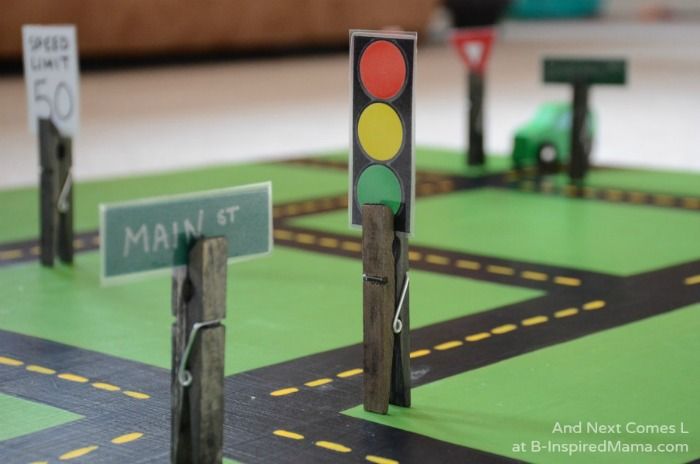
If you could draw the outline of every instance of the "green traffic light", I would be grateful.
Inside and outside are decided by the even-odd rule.
[[[360,204],[381,204],[390,208],[395,216],[401,207],[402,191],[398,177],[391,169],[383,165],[376,164],[370,166],[361,173],[357,185],[357,199]]]

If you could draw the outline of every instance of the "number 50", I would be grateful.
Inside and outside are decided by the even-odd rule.
[[[35,101],[39,102],[43,102],[48,110],[49,117],[54,115],[60,120],[67,120],[73,113],[74,108],[73,95],[68,85],[64,82],[60,81],[54,90],[53,95],[41,92],[41,87],[47,84],[46,78],[42,78],[34,81],[34,93]]]

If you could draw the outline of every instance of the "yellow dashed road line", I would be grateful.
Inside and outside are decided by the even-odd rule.
[[[547,316],[539,315],[541,316],[536,316],[525,319],[521,321],[522,325],[527,327],[544,323],[548,321],[548,317]]]
[[[412,359],[418,358],[429,355],[432,352],[428,349],[419,349],[421,350],[416,350],[410,353],[409,357]]]
[[[346,378],[358,375],[363,373],[363,369],[359,368],[355,368],[357,369],[353,369],[341,372],[337,374],[337,377],[342,378]]]
[[[44,375],[56,375],[56,377],[66,381],[77,383],[87,383],[91,381],[88,378],[83,376],[71,373],[61,373],[57,374],[56,370],[43,366],[33,364],[29,364],[24,368],[29,372]],[[112,392],[116,392],[122,389],[118,386],[104,382],[92,382],[91,386],[97,389]],[[3,356],[0,356],[0,364],[17,367],[24,365],[24,362],[16,359]],[[151,396],[144,393],[132,391],[124,391],[123,393],[128,396],[137,399],[147,399]]]
[[[287,438],[295,440],[303,440],[304,436],[300,434],[292,432],[285,430],[278,429],[273,432],[273,434],[280,437]]]
[[[425,261],[432,264],[442,265],[446,265],[450,262],[449,258],[448,258],[444,256],[433,254],[429,254],[425,257]]]
[[[332,248],[337,248],[339,243],[338,239],[326,237],[322,237],[319,242],[319,245],[323,247]]]
[[[486,269],[490,273],[502,275],[506,275],[510,276],[515,274],[515,270],[512,268],[504,266],[493,265],[489,265]]]
[[[493,328],[491,331],[492,334],[499,335],[507,333],[513,331],[517,329],[517,326],[514,324],[506,324]]]
[[[365,457],[366,461],[376,464],[399,464],[399,461],[394,460],[373,455],[368,455]]]
[[[295,233],[291,231],[282,229],[274,229],[273,234],[275,239],[295,242],[307,245],[317,244],[325,248],[333,249],[338,248],[353,252],[362,252],[361,242],[316,235],[312,233],[303,232]],[[453,261],[449,256],[433,253],[427,253],[411,250],[408,257],[411,262],[419,262],[423,261],[429,264],[444,266],[452,266],[456,268],[476,271],[482,269],[482,263],[466,259],[457,259]],[[486,266],[485,270],[492,274],[507,276],[516,276],[517,270],[512,267],[492,264]],[[534,281],[544,282],[549,280],[550,276],[542,271],[524,270],[519,273],[521,278]],[[553,280],[554,284],[569,286],[581,286],[581,279],[562,276],[556,276]]]
[[[304,212],[308,213],[312,213],[317,211],[318,210],[318,206],[316,202],[314,201],[308,201],[304,203],[303,203],[301,207]]]
[[[342,248],[346,250],[351,251],[358,252],[362,250],[362,248],[361,244],[357,242],[347,241],[343,241],[341,247]]]
[[[298,392],[299,390],[298,388],[294,387],[288,387],[290,388],[285,388],[277,390],[274,391],[270,393],[271,396],[275,396],[275,397],[279,396],[283,396]]]
[[[489,338],[493,335],[503,335],[518,329],[518,325],[511,323],[501,325],[493,328],[488,332],[480,332],[469,335],[464,338],[467,342],[477,342]],[[550,320],[548,316],[544,315],[537,315],[523,319],[519,324],[523,327],[529,327],[546,323]],[[465,345],[461,340],[451,340],[436,345],[432,348],[437,351],[445,351]],[[559,319],[573,316],[579,314],[579,309],[575,307],[571,307],[556,311],[552,314],[554,318]],[[606,302],[602,300],[592,300],[582,305],[582,308],[586,311],[600,310],[606,306]],[[295,386],[273,391],[269,395],[276,396],[282,396],[300,391]],[[337,378],[346,378],[361,374],[363,370],[358,368],[341,372],[337,374]],[[329,383],[333,380],[327,377],[307,382],[304,385],[308,387],[315,387]],[[430,355],[433,352],[429,349],[419,349],[410,353],[410,358],[413,359]],[[700,283],[700,274],[686,279],[686,281],[692,281],[696,283]]]
[[[478,333],[470,335],[465,337],[465,340],[469,342],[475,342],[486,339],[492,336],[491,335],[491,334],[487,332],[480,332],[482,333]]]
[[[0,364],[16,367],[16,366],[20,366],[24,364],[22,361],[16,360],[17,359],[1,356],[0,357]]]
[[[568,277],[560,276],[556,276],[553,281],[557,284],[569,286],[580,286],[581,284],[581,280],[577,278]]]
[[[308,382],[307,382],[303,385],[310,387],[315,387],[324,385],[332,382],[334,380],[330,378],[323,378],[321,379],[316,380]]]
[[[345,454],[353,452],[351,448],[340,443],[324,440],[320,440],[313,443],[315,446],[323,449]],[[277,429],[272,432],[272,434],[278,437],[299,441],[304,440],[306,436],[292,431],[281,429]],[[375,455],[369,454],[365,456],[366,461],[378,464],[399,464],[399,461]]]
[[[442,180],[438,182],[438,185],[441,191],[444,192],[450,191],[454,189],[454,182],[450,180]]]
[[[576,308],[568,308],[566,309],[560,310],[555,312],[554,315],[555,318],[563,318],[573,316],[577,314],[578,314],[579,310]]]
[[[296,241],[303,244],[314,244],[316,241],[316,237],[313,235],[305,233],[297,233],[295,239]]]
[[[275,229],[273,233],[274,238],[281,240],[292,240],[293,238],[293,233],[289,231],[285,230]]]
[[[654,195],[653,197],[653,201],[655,205],[664,206],[670,206],[674,204],[676,199],[672,196],[668,195]]]
[[[91,385],[95,388],[103,390],[112,392],[121,390],[120,389],[120,387],[111,384],[100,382],[95,382]]]
[[[333,442],[321,440],[314,443],[317,447],[319,447],[330,450],[341,453],[348,453],[352,451],[352,449],[341,444]]]
[[[141,438],[145,434],[138,432],[133,432],[116,437],[111,440],[111,443],[119,445],[135,441]]]
[[[456,266],[461,269],[478,270],[481,268],[481,264],[477,262],[468,260],[467,260],[460,259],[456,261]]]
[[[583,305],[583,309],[588,311],[601,309],[605,307],[605,302],[601,300],[596,300],[594,301],[588,302]]]
[[[629,192],[628,194],[629,200],[633,203],[643,203],[645,200],[647,195],[643,193],[639,192]]]
[[[125,395],[135,399],[145,400],[150,398],[150,395],[144,393],[126,390],[122,393]]]
[[[538,281],[545,281],[548,279],[548,275],[544,273],[540,272],[532,271],[523,271],[521,274],[522,277],[526,279]]]
[[[62,373],[57,375],[57,377],[63,380],[79,383],[86,383],[90,380],[85,377],[79,375],[68,373]]]
[[[463,342],[462,342],[458,340],[452,340],[454,341],[450,341],[439,344],[434,346],[434,349],[439,351],[443,351],[455,348],[463,345]]]
[[[62,461],[72,460],[73,459],[84,456],[100,448],[96,445],[84,447],[70,451],[61,455],[58,459]]]
[[[682,203],[683,207],[689,209],[699,209],[700,207],[700,199],[696,198],[695,198],[685,197],[687,198],[683,198]]]
[[[58,460],[63,461],[68,461],[85,456],[99,449],[99,445],[89,445],[66,452],[62,454],[58,457]],[[140,432],[132,432],[118,436],[109,441],[116,445],[121,445],[138,440],[144,436],[144,434]],[[34,461],[30,464],[39,464],[50,462],[45,460],[43,461]]]
[[[607,200],[615,202],[622,200],[623,196],[624,195],[622,191],[618,190],[609,189],[605,191],[605,196]]]
[[[684,279],[684,284],[687,285],[695,285],[700,284],[700,274],[688,277]]]
[[[23,251],[19,249],[14,249],[12,250],[8,250],[0,251],[0,260],[9,260],[22,258],[24,255]]]
[[[29,365],[25,367],[27,371],[33,372],[46,375],[52,375],[56,373],[56,371],[52,369],[41,366],[35,365]]]

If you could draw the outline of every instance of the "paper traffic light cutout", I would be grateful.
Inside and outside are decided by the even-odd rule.
[[[413,75],[416,49],[416,33],[394,32],[350,31],[350,58],[352,103],[351,158],[349,200],[351,225],[362,225],[361,210],[363,204],[383,204],[389,207],[395,215],[395,231],[410,233],[412,229],[413,205],[415,196]]]
[[[467,28],[455,30],[451,35],[450,41],[470,71],[483,74],[489,59],[495,31],[491,28]]]

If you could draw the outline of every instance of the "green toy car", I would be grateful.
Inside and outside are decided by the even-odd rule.
[[[529,166],[538,166],[541,170],[551,171],[562,165],[567,164],[570,156],[570,141],[572,114],[572,104],[558,102],[554,103],[546,103],[540,106],[534,118],[516,131],[512,155],[513,165],[516,170]],[[587,115],[585,149],[588,157],[592,148],[594,133],[594,121],[593,114],[589,111]]]

